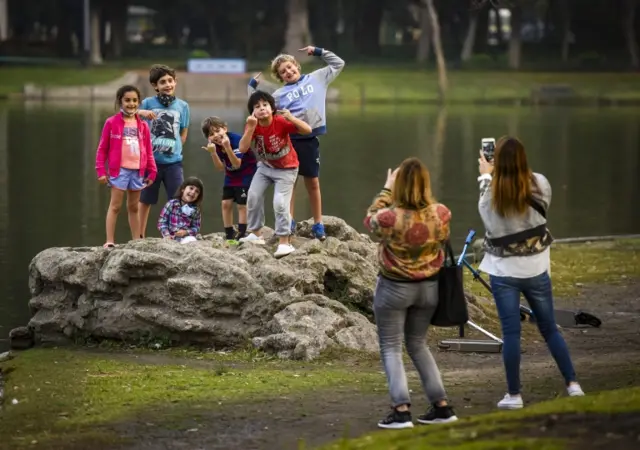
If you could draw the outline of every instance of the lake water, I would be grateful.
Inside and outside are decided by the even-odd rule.
[[[477,107],[386,107],[368,106],[364,109],[353,107],[331,107],[328,118],[329,134],[321,138],[322,158],[321,181],[325,214],[339,216],[361,231],[365,209],[385,181],[387,168],[394,167],[407,156],[418,156],[429,166],[435,196],[453,211],[452,231],[455,247],[458,251],[470,227],[482,232],[477,212],[477,157],[481,138],[511,133],[524,140],[531,166],[548,177],[554,189],[549,225],[556,238],[640,232],[640,156],[640,109]],[[6,348],[9,329],[28,323],[28,263],[39,251],[52,246],[102,245],[104,241],[104,220],[109,198],[108,189],[97,184],[95,172],[95,150],[105,118],[112,113],[111,104],[82,106],[21,103],[0,105],[0,349]],[[207,115],[219,115],[227,120],[231,130],[242,130],[246,111],[241,105],[233,108],[197,105],[192,107],[192,123],[184,154],[185,175],[199,176],[205,183],[203,233],[221,231],[220,202],[222,175],[215,170],[208,154],[200,148],[204,141],[199,124]],[[301,182],[296,192],[296,220],[310,217],[304,186]],[[118,224],[117,237],[121,243],[129,237],[126,213],[122,213]],[[148,234],[156,236],[155,222],[162,203],[152,209]],[[269,209],[266,224],[273,227],[273,216]]]

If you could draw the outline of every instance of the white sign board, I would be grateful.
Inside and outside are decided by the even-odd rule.
[[[243,59],[189,59],[187,63],[187,69],[189,73],[212,74],[242,74],[246,73],[246,61]]]

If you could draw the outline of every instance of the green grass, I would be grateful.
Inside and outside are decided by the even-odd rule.
[[[529,98],[533,87],[542,84],[570,84],[579,96],[591,98],[604,97],[611,99],[640,99],[640,80],[635,74],[591,73],[543,73],[498,71],[494,72],[457,71],[449,73],[449,85],[448,100],[454,102],[465,102],[483,100],[497,101]],[[346,101],[359,101],[363,94],[368,101],[411,100],[418,102],[430,100],[435,101],[438,97],[438,80],[437,73],[433,71],[410,69],[392,69],[386,68],[374,69],[347,66],[333,85],[340,90],[340,98]]]
[[[378,355],[332,349],[313,362],[282,361],[254,350],[231,352],[205,352],[188,349],[172,349],[154,351],[113,347],[118,352],[90,353],[68,349],[35,349],[20,353],[16,359],[0,365],[3,370],[7,370],[5,410],[0,419],[0,450],[30,448],[32,440],[54,449],[56,444],[64,443],[65,448],[82,448],[88,442],[113,443],[115,438],[104,426],[142,416],[152,411],[162,411],[162,426],[184,419],[185,412],[245,401],[263,400],[296,394],[321,395],[325,392],[340,389],[363,392],[386,391],[385,377],[380,372]],[[428,445],[460,450],[509,449],[562,449],[565,443],[549,438],[535,438],[520,440],[509,433],[519,427],[523,418],[553,413],[587,412],[592,413],[634,411],[640,409],[640,389],[628,390],[535,405],[515,414],[500,413],[466,419],[458,425],[410,433],[373,435],[330,449],[421,449]],[[573,295],[590,284],[617,284],[640,277],[640,239],[585,244],[557,244],[552,249],[552,276],[556,293],[560,296]],[[488,306],[488,321],[494,321],[491,331],[498,331],[493,308]],[[496,442],[494,435],[498,427],[507,427]],[[145,362],[144,356],[154,353],[153,363]],[[476,284],[473,289],[483,296],[487,294]],[[467,439],[473,435],[478,437],[472,443]]]
[[[605,241],[581,244],[553,244],[551,251],[551,276],[553,284],[554,295],[558,297],[574,296],[590,284],[607,284],[612,285],[624,283],[631,280],[640,278],[640,239],[634,240],[625,240]],[[465,272],[465,287],[478,295],[486,297],[489,293],[478,283],[474,282],[469,272]],[[484,275],[484,279],[488,280],[488,276]]]
[[[640,412],[640,387],[608,391],[577,398],[563,398],[537,404],[518,411],[500,412],[469,417],[451,425],[423,427],[399,431],[380,431],[352,440],[343,440],[324,447],[323,450],[354,450],[358,449],[377,450],[424,450],[435,448],[450,450],[560,450],[569,449],[574,442],[569,438],[544,437],[542,431],[532,429],[550,415],[579,414],[586,423],[592,414],[599,420],[606,415]],[[609,418],[611,424],[616,418]]]
[[[591,99],[599,97],[618,100],[640,100],[640,78],[632,73],[589,73],[561,72],[553,73],[494,71],[450,71],[448,101],[466,103],[474,101],[510,101],[529,98],[533,87],[540,84],[570,84],[580,96]],[[363,97],[369,102],[413,102],[436,101],[438,97],[438,77],[435,71],[410,66],[386,67],[370,67],[351,65],[347,62],[347,66],[332,86],[340,90],[340,100],[349,103],[360,103]],[[117,78],[126,70],[147,70],[152,61],[144,61],[135,66],[123,63],[118,65],[111,64],[96,68],[82,69],[77,66],[23,67],[0,68],[0,78],[4,81],[0,87],[0,95],[20,93],[25,82],[43,85],[82,85],[103,83]],[[304,71],[314,70],[315,65],[305,65]]]
[[[384,388],[385,378],[380,372],[364,371],[352,372],[348,368],[316,363],[312,371],[299,364],[256,363],[239,368],[224,364],[224,355],[219,360],[219,364],[204,368],[182,365],[168,358],[165,364],[145,364],[108,355],[98,355],[66,349],[34,349],[20,354],[15,360],[2,365],[4,370],[10,369],[6,387],[6,410],[0,421],[0,449],[19,449],[35,440],[41,443],[66,442],[70,439],[100,439],[109,441],[114,438],[100,429],[100,425],[125,420],[154,410],[163,412],[163,418],[170,421],[172,412],[196,409],[201,405],[225,404],[249,399],[253,401],[268,398],[277,398],[299,392],[311,393],[332,387],[349,386],[351,390],[360,389],[370,391],[375,387]],[[11,404],[14,398],[19,402],[15,405]]]
[[[120,77],[124,73],[122,69],[118,68],[93,68],[85,69],[78,67],[5,67],[0,69],[0,79],[3,81],[0,84],[0,97],[11,94],[22,93],[24,85],[31,83],[38,85],[49,86],[63,86],[86,85],[100,84],[114,80]]]

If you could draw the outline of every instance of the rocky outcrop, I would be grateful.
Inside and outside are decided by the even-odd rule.
[[[378,351],[376,329],[372,322],[372,299],[376,273],[376,246],[367,235],[362,235],[338,218],[326,217],[325,224],[328,237],[325,242],[309,239],[311,223],[298,223],[298,235],[295,239],[296,252],[280,260],[273,257],[274,246],[246,243],[236,247],[228,247],[220,234],[208,235],[202,240],[185,245],[166,240],[150,238],[130,242],[110,250],[94,247],[45,249],[34,258],[29,267],[30,306],[32,317],[27,327],[32,336],[23,328],[15,335],[25,343],[32,337],[36,343],[62,343],[87,339],[112,339],[129,342],[148,342],[152,340],[176,345],[199,344],[217,348],[237,348],[250,344],[285,358],[312,359],[329,346],[343,346],[355,349]]]

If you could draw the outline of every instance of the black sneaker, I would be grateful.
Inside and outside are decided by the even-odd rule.
[[[394,408],[392,412],[384,419],[378,422],[378,427],[386,429],[397,429],[412,428],[414,425],[412,421],[411,411],[399,411]]]
[[[457,421],[458,419],[452,407],[448,405],[446,406],[438,406],[433,404],[427,413],[418,417],[417,421],[422,424],[430,424],[447,423]]]

